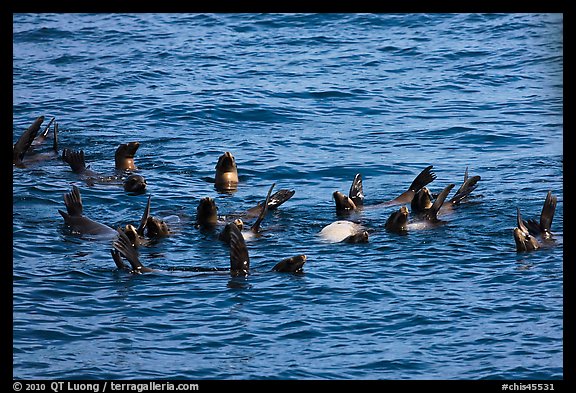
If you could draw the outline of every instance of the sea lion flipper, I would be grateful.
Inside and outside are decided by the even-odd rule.
[[[118,236],[113,242],[114,249],[121,253],[128,261],[132,267],[133,272],[149,271],[150,270],[144,267],[139,260],[138,252],[126,234],[121,230],[123,229],[117,228]]]
[[[269,189],[267,195],[266,199],[263,205],[263,207],[257,219],[253,225],[251,227],[251,231],[255,233],[258,233],[260,228],[261,223],[264,219],[268,211],[269,207],[268,207],[271,197],[271,193],[274,187],[275,187],[275,183],[273,183]]]
[[[431,164],[419,173],[419,174],[413,181],[407,190],[416,192],[436,179],[436,174],[432,170],[433,166]]]
[[[68,193],[64,194],[64,201],[67,209],[68,215],[73,216],[82,216],[83,212],[83,208],[81,196],[80,192],[77,186],[73,185],[72,191]]]
[[[295,190],[281,189],[274,193],[270,198],[269,202],[267,203],[268,207],[269,210],[273,210],[277,208],[285,202],[289,200],[295,193]]]
[[[13,163],[17,165],[21,165],[23,159],[26,153],[32,144],[37,135],[44,120],[44,116],[39,116],[27,130],[25,131],[14,145],[13,148]]]
[[[249,254],[242,234],[239,228],[233,223],[227,224],[230,235],[230,273],[233,275],[249,275]]]
[[[520,230],[522,233],[527,234],[529,233],[529,231],[525,224],[525,223],[522,219],[522,217],[519,206],[518,208],[517,206],[517,226]]]
[[[543,231],[549,233],[554,215],[557,203],[557,197],[552,195],[551,191],[548,191],[546,199],[544,203],[540,218],[540,226]]]
[[[54,134],[53,149],[57,154],[58,152],[58,124],[56,121],[54,125],[54,131],[53,129]]]
[[[149,195],[146,208],[145,209],[139,226],[137,230],[137,234],[141,236],[145,235],[144,234],[144,231],[148,221],[149,216],[150,218],[150,213],[151,195]]]
[[[429,210],[426,214],[427,219],[432,220],[436,220],[438,212],[444,203],[445,200],[448,195],[452,189],[452,188],[456,185],[452,184],[447,185],[444,189],[438,196]]]
[[[349,191],[349,198],[353,201],[356,206],[363,206],[364,196],[362,180],[362,177],[360,173],[355,175],[355,176]]]
[[[478,175],[469,178],[465,175],[466,179],[457,192],[449,201],[449,203],[458,204],[468,196],[476,189],[478,181],[482,178]]]
[[[62,154],[62,158],[64,162],[68,163],[71,169],[75,173],[84,173],[87,169],[85,162],[85,156],[83,150],[75,151],[65,148]]]
[[[130,271],[130,268],[122,261],[120,252],[116,249],[112,249],[111,252],[112,257],[115,263],[115,264],[119,270]]]

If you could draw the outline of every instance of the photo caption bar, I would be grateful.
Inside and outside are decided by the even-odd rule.
[[[66,392],[92,392],[96,393],[113,392],[136,392],[140,393],[144,392],[161,391],[199,391],[199,383],[177,382],[155,382],[151,381],[143,382],[106,381],[90,382],[66,381],[38,382],[24,382],[17,381],[13,383],[13,392],[51,391],[55,393]]]

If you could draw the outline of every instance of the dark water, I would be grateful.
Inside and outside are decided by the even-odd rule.
[[[147,195],[129,195],[116,185],[88,185],[57,158],[13,171],[13,373],[15,378],[309,379],[563,379],[563,17],[557,14],[274,15],[132,14],[15,14],[13,18],[13,141],[40,115],[60,121],[60,148],[83,149],[94,171],[112,173],[114,151],[119,142],[141,141],[135,161],[148,182]],[[460,185],[465,168],[483,177],[471,200],[445,219],[445,225],[400,236],[383,231],[384,222],[395,208],[367,209],[355,217],[373,230],[368,244],[325,244],[316,234],[337,217],[331,195],[334,190],[347,191],[356,172],[363,173],[367,205],[393,198],[406,189],[416,174],[430,164],[438,177],[429,187],[436,193],[449,183]],[[168,272],[136,276],[117,271],[110,256],[111,242],[70,234],[57,210],[65,208],[62,196],[74,183],[81,189],[86,215],[113,227],[138,221],[149,194],[154,215],[170,218],[175,234],[139,251],[144,264]],[[262,199],[271,183],[297,190],[294,197],[264,221],[265,236],[248,243],[253,274],[235,279],[224,273],[194,272],[191,268],[226,268],[229,264],[227,248],[191,226],[200,197],[215,197],[221,215],[245,210]],[[538,217],[548,189],[559,198],[552,228],[557,246],[517,255],[512,234],[518,206],[526,218]],[[241,183],[234,195],[218,194],[210,182],[218,156],[229,149],[237,158]],[[268,272],[279,259],[301,253],[309,256],[302,275]]]

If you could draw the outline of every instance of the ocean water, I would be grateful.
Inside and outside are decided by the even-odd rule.
[[[105,175],[113,173],[113,153],[120,142],[140,141],[135,161],[148,184],[147,194],[129,195],[117,184],[88,184],[57,157],[13,169],[13,377],[19,379],[534,379],[563,379],[563,16],[559,14],[67,14],[13,14],[13,142],[41,114],[59,121],[59,148],[83,149],[91,168]],[[437,193],[450,183],[461,184],[465,169],[482,178],[469,200],[444,217],[445,225],[398,235],[384,231],[384,222],[397,207],[368,207],[350,218],[371,229],[368,244],[327,244],[317,236],[323,227],[338,219],[331,194],[337,190],[347,193],[355,173],[362,173],[367,206],[396,197],[430,164],[438,177],[428,187]],[[142,263],[162,272],[134,276],[117,270],[110,255],[111,241],[71,233],[57,210],[64,209],[63,196],[74,184],[81,189],[85,215],[113,227],[138,222],[150,194],[153,215],[168,219],[174,234],[139,250]],[[262,237],[248,242],[252,274],[240,278],[221,272],[197,271],[230,267],[228,247],[192,226],[200,198],[214,197],[222,216],[244,211],[262,200],[271,184],[296,191],[294,197],[264,219]],[[554,247],[517,254],[512,234],[518,206],[526,218],[538,218],[548,189],[559,199],[552,227]],[[237,192],[230,194],[217,193],[212,182],[218,157],[227,150],[235,155],[241,180]],[[296,254],[308,255],[303,274],[269,272],[277,261]]]

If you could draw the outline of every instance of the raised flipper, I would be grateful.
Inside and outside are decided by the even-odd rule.
[[[354,203],[358,207],[363,205],[364,199],[363,185],[362,181],[362,177],[360,173],[355,175],[355,176],[349,191],[349,197]]]
[[[245,276],[249,274],[249,265],[250,263],[248,251],[242,234],[239,228],[233,223],[227,224],[230,235],[230,273],[234,276]]]
[[[295,190],[280,189],[270,197],[268,204],[268,210],[274,210],[287,201],[295,194]],[[254,207],[247,210],[245,216],[248,217],[255,217],[259,216],[263,208],[263,204],[259,203],[258,205]]]
[[[401,204],[410,204],[415,194],[421,189],[436,179],[436,175],[432,170],[433,166],[431,165],[420,172],[417,177],[413,181],[407,191],[406,191],[396,198],[392,200],[383,203],[383,205],[388,206],[396,205]]]
[[[269,189],[266,199],[263,205],[263,207],[257,219],[254,223],[250,228],[253,233],[257,233],[259,232],[261,223],[266,216],[267,213],[269,208],[269,204],[271,197],[271,193],[274,187],[275,187],[275,183],[273,183]]]
[[[433,166],[431,165],[422,170],[419,174],[413,181],[407,191],[413,191],[414,193],[418,191],[423,187],[427,185],[436,179],[436,175],[432,170]]]
[[[468,167],[466,170],[463,183],[457,191],[455,195],[447,202],[453,204],[458,204],[468,196],[476,189],[478,180],[481,180],[481,177],[477,175],[469,178],[468,175]]]
[[[81,174],[86,172],[87,168],[85,164],[85,156],[83,150],[77,151],[73,151],[69,149],[64,149],[62,155],[63,161],[69,164],[73,172],[76,173]]]
[[[135,248],[130,240],[124,232],[119,228],[117,229],[118,237],[114,240],[113,245],[114,249],[118,251],[123,257],[127,259],[130,264],[132,268],[132,273],[137,273],[150,272],[153,270],[144,266],[143,266],[139,260],[138,250]]]
[[[450,184],[444,188],[444,189],[438,196],[430,208],[425,214],[425,219],[432,221],[436,221],[438,220],[437,216],[439,211],[448,195],[455,185],[454,184]]]
[[[144,236],[144,231],[146,227],[147,222],[150,215],[151,196],[149,196],[146,207],[142,216],[140,224],[137,230],[137,234],[141,236]]]
[[[44,131],[41,132],[34,141],[33,144],[35,145],[39,145],[43,143],[47,138],[48,136],[48,132],[50,128],[50,127],[55,120],[55,117],[52,117],[52,118],[46,127],[45,127]]]
[[[527,251],[531,251],[540,248],[540,245],[535,237],[531,235],[522,218],[519,207],[517,209],[517,228],[515,228],[513,232],[517,250],[518,252]]]
[[[271,270],[279,272],[290,272],[297,273],[302,272],[303,265],[305,264],[307,258],[305,254],[296,256],[284,259],[276,264]]]
[[[121,255],[119,251],[115,249],[112,249],[111,252],[112,257],[118,269],[121,270],[129,272],[132,270],[122,261]]]
[[[32,144],[37,135],[44,120],[44,116],[39,116],[34,122],[21,136],[18,140],[13,147],[13,163],[17,166],[23,166],[22,161],[26,153]]]
[[[54,136],[53,145],[53,149],[57,154],[58,152],[58,132],[59,126],[57,122],[55,122],[54,127]]]
[[[73,185],[71,192],[64,194],[64,201],[67,209],[68,215],[80,217],[83,213],[83,206],[80,192],[77,186]]]
[[[535,236],[540,235],[547,239],[552,235],[550,231],[552,222],[554,216],[557,203],[557,197],[552,195],[551,191],[548,191],[541,213],[539,222],[533,219],[528,220],[525,224],[528,229],[529,233]]]

